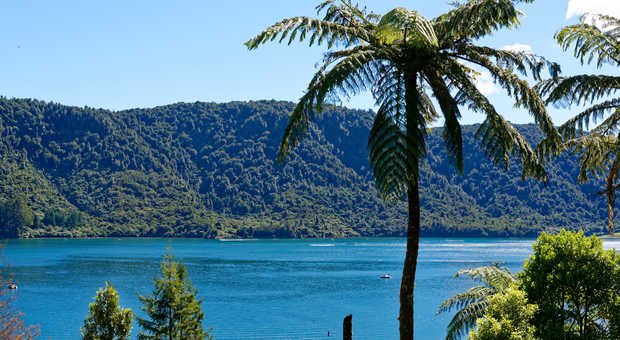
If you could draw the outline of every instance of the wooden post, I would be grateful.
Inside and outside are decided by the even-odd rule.
[[[352,340],[352,315],[349,315],[344,318],[343,325],[343,340]]]

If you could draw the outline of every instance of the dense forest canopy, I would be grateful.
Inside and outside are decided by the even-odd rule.
[[[42,237],[131,236],[238,237],[311,237],[402,236],[406,223],[406,205],[384,203],[375,189],[368,163],[368,151],[365,144],[374,116],[373,112],[331,107],[312,125],[305,142],[291,153],[289,160],[279,167],[275,162],[283,130],[294,104],[277,101],[236,102],[221,104],[199,102],[174,104],[148,109],[137,109],[114,112],[100,109],[71,107],[29,99],[0,99],[0,220],[12,220],[0,226],[1,236]],[[494,166],[479,149],[474,138],[475,125],[463,130],[465,168],[462,177],[448,163],[439,128],[429,131],[428,156],[422,167],[421,186],[423,236],[533,236],[544,230],[563,228],[603,232],[606,211],[599,183],[578,184],[575,158],[562,157],[548,166],[550,180],[546,183],[522,179],[518,161],[508,171]],[[521,125],[517,129],[534,144],[542,135],[534,125]]]

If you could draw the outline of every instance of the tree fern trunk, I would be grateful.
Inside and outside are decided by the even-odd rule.
[[[400,340],[410,340],[414,339],[414,300],[415,278],[419,245],[420,229],[420,205],[418,181],[417,174],[409,180],[408,187],[408,211],[409,215],[407,233],[407,246],[401,283],[400,294],[400,314],[399,318],[400,324]]]
[[[614,236],[613,215],[613,210],[615,203],[615,194],[613,186],[618,173],[618,157],[620,154],[616,154],[616,156],[610,170],[606,183],[606,191],[607,205],[608,219],[607,223],[610,236]]]
[[[405,72],[406,135],[407,143],[407,175],[408,179],[407,186],[408,215],[407,238],[407,244],[400,291],[400,340],[414,340],[414,298],[415,278],[419,245],[420,225],[420,203],[418,181],[418,143],[422,143],[418,122],[420,117],[419,106],[419,95],[417,89],[417,72],[412,70]]]
[[[607,207],[608,219],[607,223],[610,236],[614,236],[613,221],[613,206],[612,202],[611,193],[607,191]]]

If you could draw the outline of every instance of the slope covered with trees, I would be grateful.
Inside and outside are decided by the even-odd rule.
[[[71,107],[27,99],[0,99],[0,195],[2,206],[30,210],[33,218],[20,219],[19,233],[20,237],[152,236],[219,237],[312,237],[399,236],[404,234],[406,223],[405,203],[387,204],[377,194],[368,164],[367,136],[374,117],[372,112],[330,107],[311,127],[304,143],[280,167],[275,161],[283,131],[294,104],[280,101],[236,102],[223,104],[205,103],[180,103],[148,109],[138,109],[114,112],[100,109]],[[602,183],[578,184],[576,159],[564,157],[548,166],[550,181],[546,183],[522,179],[517,161],[506,171],[491,164],[480,150],[474,137],[475,125],[463,129],[464,175],[460,176],[448,163],[440,129],[430,130],[428,142],[428,157],[422,165],[421,187],[423,236],[534,236],[543,229],[582,228],[595,233],[603,230],[606,213],[604,199],[599,194]],[[534,125],[522,125],[518,130],[534,143],[542,136]],[[16,204],[16,200],[23,200],[27,206]],[[6,231],[0,225],[0,233],[7,237]]]

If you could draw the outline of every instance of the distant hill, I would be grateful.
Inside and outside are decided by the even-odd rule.
[[[367,136],[373,117],[372,112],[333,107],[318,118],[304,142],[281,167],[274,162],[281,137],[293,104],[278,101],[236,102],[221,104],[196,102],[114,112],[100,109],[71,107],[34,100],[0,98],[0,197],[7,202],[21,196],[35,216],[20,232],[21,237],[153,236],[178,237],[317,237],[402,236],[406,225],[405,203],[387,204],[377,194],[368,165]],[[549,166],[550,182],[522,181],[518,163],[514,161],[509,171],[493,166],[480,151],[473,136],[476,126],[466,126],[464,133],[465,172],[461,177],[447,162],[439,128],[430,132],[428,143],[429,154],[421,178],[423,236],[533,236],[543,229],[582,228],[592,232],[602,231],[605,220],[604,198],[594,194],[598,184],[578,185],[575,161],[564,157]],[[540,132],[533,125],[524,125],[517,128],[533,142],[541,137]]]

